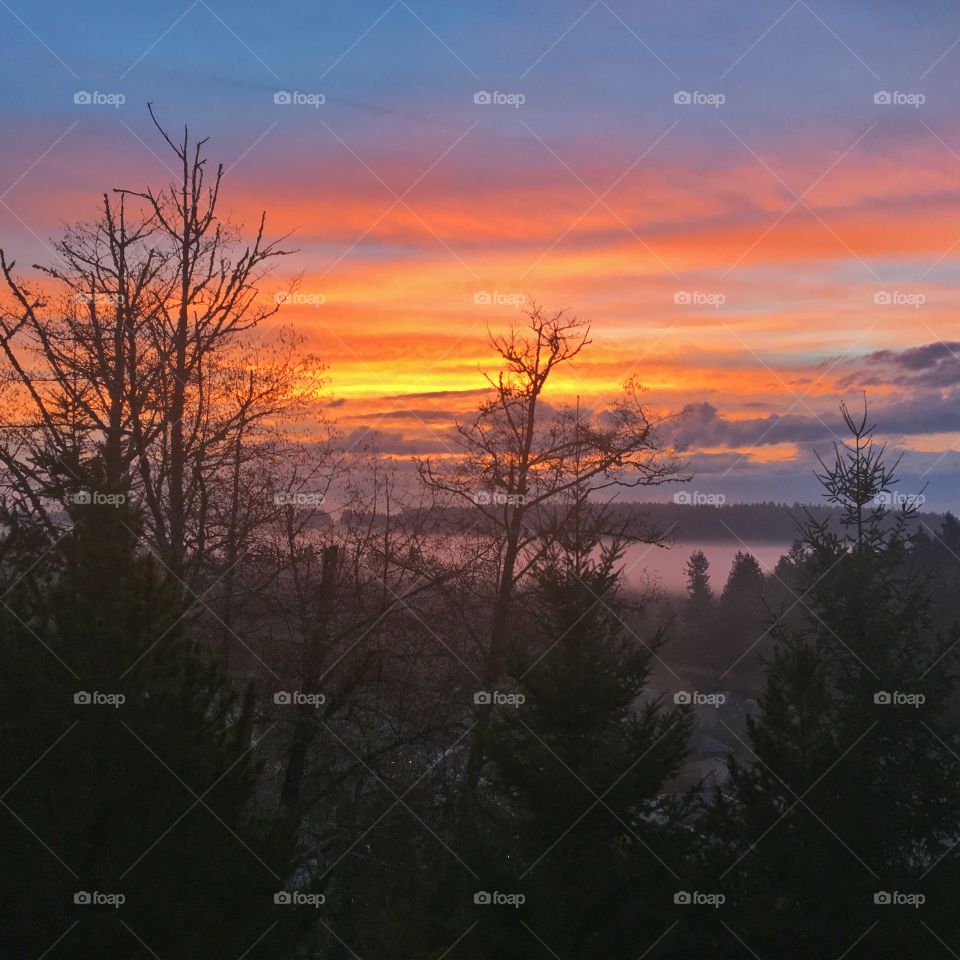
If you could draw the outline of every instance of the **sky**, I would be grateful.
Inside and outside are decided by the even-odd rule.
[[[960,248],[960,17],[954,4],[933,0],[920,6],[877,0],[753,2],[441,2],[434,0],[303,2],[84,3],[0,1],[0,246],[22,266],[51,261],[49,242],[64,222],[93,218],[100,194],[114,187],[162,186],[171,176],[171,158],[146,113],[149,100],[165,125],[209,137],[208,154],[225,165],[224,212],[249,231],[267,211],[267,231],[298,250],[265,285],[264,297],[299,285],[274,322],[293,325],[328,367],[330,411],[349,443],[375,435],[382,450],[400,457],[449,451],[454,421],[476,407],[492,357],[486,336],[521,321],[525,305],[564,308],[591,323],[592,344],[549,396],[598,407],[614,398],[628,375],[649,386],[651,404],[681,414],[668,435],[695,474],[693,489],[732,500],[816,500],[812,450],[827,451],[840,428],[839,402],[858,403],[866,390],[881,435],[902,458],[899,492],[925,495],[928,509],[960,508],[960,324],[956,312]]]

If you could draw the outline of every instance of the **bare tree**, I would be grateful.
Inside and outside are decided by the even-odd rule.
[[[52,523],[48,500],[64,501],[93,479],[111,492],[126,490],[141,500],[149,541],[173,576],[191,593],[202,575],[225,568],[229,598],[231,571],[248,541],[251,530],[277,512],[271,501],[243,502],[249,488],[277,458],[270,455],[289,442],[283,432],[313,407],[322,385],[320,362],[302,351],[302,340],[280,329],[265,340],[260,331],[280,305],[260,292],[267,273],[288,251],[264,239],[264,215],[251,241],[217,215],[224,167],[208,178],[203,140],[192,142],[187,129],[176,143],[160,125],[150,107],[150,116],[180,163],[180,179],[163,192],[118,190],[104,197],[101,216],[95,223],[71,227],[54,245],[60,261],[40,268],[42,285],[24,282],[0,249],[0,268],[11,300],[0,314],[0,349],[7,362],[3,381],[8,409],[16,412],[0,436],[0,461],[7,496]]]
[[[256,328],[279,309],[277,303],[263,304],[258,285],[275,261],[291,252],[264,240],[265,213],[261,217],[253,242],[242,243],[237,232],[216,215],[224,171],[221,163],[209,183],[206,178],[205,139],[192,143],[185,127],[182,140],[175,143],[157,120],[151,104],[149,111],[156,127],[179,161],[181,180],[162,192],[121,191],[141,199],[170,254],[169,286],[157,301],[151,329],[165,362],[157,399],[167,414],[162,421],[158,445],[151,449],[137,436],[141,472],[156,531],[174,575],[183,577],[191,515],[203,509],[202,472],[196,469],[197,460],[209,457],[213,448],[237,446],[237,434],[248,434],[256,422],[275,415],[297,398],[289,393],[290,383],[254,383],[253,377],[231,406],[215,406],[210,390],[217,385],[211,362],[237,344],[239,336]],[[161,450],[159,461],[153,454]]]
[[[339,472],[330,492],[332,518],[311,508],[287,507],[275,523],[275,551],[255,557],[244,568],[243,575],[271,579],[271,589],[253,591],[259,598],[252,632],[259,637],[252,652],[275,669],[274,681],[323,701],[270,707],[272,696],[263,688],[268,720],[285,731],[275,765],[276,791],[285,815],[299,824],[305,835],[315,835],[328,812],[325,802],[349,787],[363,793],[372,764],[387,763],[402,750],[419,750],[425,743],[449,741],[466,698],[461,667],[466,655],[451,630],[454,622],[447,594],[459,589],[460,564],[437,550],[435,492],[423,487],[411,488],[389,461],[367,450],[354,453],[349,470]]]
[[[15,277],[15,264],[0,249],[0,265],[12,304],[0,313],[0,346],[7,362],[2,377],[11,410],[0,445],[0,461],[5,469],[5,493],[50,524],[47,500],[62,500],[86,481],[84,464],[98,454],[103,475],[99,479],[111,493],[124,486],[136,454],[131,438],[135,429],[150,443],[156,435],[161,412],[155,400],[162,359],[147,332],[156,305],[155,285],[164,285],[163,274],[168,262],[165,252],[152,246],[152,224],[137,216],[129,225],[125,201],[103,196],[101,216],[95,223],[70,227],[54,245],[60,263],[37,268],[42,278],[34,288]],[[53,288],[45,293],[42,282]]]
[[[543,397],[556,370],[572,366],[589,342],[589,325],[562,310],[551,314],[534,305],[529,311],[526,329],[514,328],[504,335],[491,335],[490,343],[503,362],[497,374],[484,374],[493,395],[481,405],[473,421],[456,425],[462,456],[458,461],[422,459],[419,463],[420,476],[427,485],[475,511],[469,525],[494,532],[497,572],[488,642],[483,663],[483,683],[492,684],[504,671],[512,597],[519,581],[566,523],[571,508],[582,512],[585,500],[609,489],[652,486],[683,479],[678,462],[657,432],[664,419],[644,406],[636,379],[625,383],[623,395],[605,410],[584,411],[579,403],[554,405]],[[467,791],[473,791],[478,778],[489,710],[479,713],[467,777]],[[632,539],[657,540],[655,531],[638,531]]]

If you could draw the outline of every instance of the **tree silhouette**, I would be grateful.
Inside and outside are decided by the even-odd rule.
[[[696,616],[701,616],[710,606],[713,599],[713,592],[710,585],[709,572],[709,561],[705,553],[701,550],[696,550],[691,555],[684,568],[684,572],[687,578],[686,590],[692,613]]]
[[[17,752],[2,751],[4,781],[15,785],[5,800],[15,816],[3,818],[3,845],[19,858],[16,875],[5,874],[5,901],[16,908],[5,931],[9,947],[20,955],[40,954],[61,932],[69,955],[81,958],[136,954],[146,944],[160,956],[224,957],[250,950],[268,926],[278,924],[270,951],[296,937],[300,918],[274,905],[274,894],[286,885],[293,866],[290,835],[256,811],[253,799],[260,773],[251,695],[237,696],[217,666],[205,661],[185,633],[177,589],[137,547],[137,510],[128,502],[117,505],[91,503],[73,506],[71,533],[33,559],[53,573],[30,598],[21,590],[7,611],[10,622],[33,625],[7,637],[11,647],[4,676],[5,697],[18,687],[32,691],[18,726],[23,742]],[[95,895],[125,898],[120,907],[99,906]]]
[[[457,426],[460,457],[419,460],[420,479],[458,504],[469,504],[474,510],[466,526],[468,532],[480,526],[494,531],[490,550],[496,566],[489,630],[481,667],[482,684],[489,688],[503,673],[508,655],[509,621],[515,588],[552,538],[551,531],[565,523],[565,506],[577,504],[584,495],[618,487],[654,486],[682,478],[677,460],[658,430],[663,420],[642,403],[642,387],[632,380],[608,409],[590,415],[577,405],[550,406],[543,395],[556,371],[573,365],[589,341],[589,325],[561,310],[550,315],[535,304],[528,312],[527,330],[512,328],[505,335],[491,335],[490,342],[503,364],[497,374],[484,374],[493,394],[482,403],[474,420]],[[488,714],[481,713],[473,730],[464,798],[468,804],[475,792],[483,763]],[[661,535],[635,523],[636,538],[658,543]]]
[[[682,807],[664,793],[666,783],[678,772],[686,753],[692,718],[686,708],[666,707],[649,686],[652,653],[664,640],[662,633],[642,643],[623,626],[631,621],[629,606],[620,591],[620,543],[601,548],[596,540],[575,551],[555,551],[539,570],[533,597],[534,615],[515,665],[515,690],[526,698],[520,706],[497,708],[491,748],[496,816],[502,822],[489,841],[501,856],[493,878],[528,896],[523,920],[547,942],[557,943],[569,958],[635,958],[638,943],[651,943],[661,931],[660,918],[678,884],[686,833],[682,826]],[[528,957],[532,946],[529,935],[498,946],[500,956]]]
[[[840,533],[809,516],[802,529],[804,551],[801,623],[777,621],[770,630],[776,642],[756,720],[748,723],[751,764],[731,763],[729,793],[714,808],[718,836],[713,884],[726,885],[734,929],[749,930],[751,948],[761,954],[801,958],[855,950],[854,956],[902,957],[927,942],[934,949],[931,929],[948,943],[956,934],[955,917],[944,889],[952,880],[951,849],[960,828],[960,796],[945,785],[956,779],[958,762],[944,715],[953,678],[954,650],[931,630],[928,585],[911,564],[908,507],[890,522],[882,496],[896,480],[869,423],[866,407],[859,418],[841,407],[850,440],[836,444],[832,460],[819,475],[827,499],[842,510]],[[874,896],[889,891],[928,897],[923,913],[886,906]]]

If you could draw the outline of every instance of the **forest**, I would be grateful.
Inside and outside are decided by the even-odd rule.
[[[285,323],[270,277],[294,248],[262,219],[251,232],[229,222],[228,180],[199,141],[156,124],[156,143],[179,174],[168,186],[117,187],[101,196],[96,217],[64,227],[49,263],[25,268],[4,248],[0,308],[0,767],[4,958],[390,959],[888,958],[956,956],[960,949],[957,841],[960,836],[960,687],[957,676],[960,521],[896,501],[898,460],[864,397],[837,406],[837,442],[818,450],[818,505],[651,503],[667,485],[693,480],[669,438],[675,414],[647,402],[641,371],[602,409],[562,401],[549,389],[591,349],[590,327],[570,310],[529,305],[514,326],[490,329],[495,365],[468,386],[486,389],[472,417],[456,424],[456,449],[410,462],[367,443],[346,443],[327,398],[333,371]],[[680,523],[690,538],[758,537],[794,543],[771,571],[744,548],[730,570],[713,570],[703,550],[690,551],[683,595],[626,584],[623,555],[633,545],[667,549]]]

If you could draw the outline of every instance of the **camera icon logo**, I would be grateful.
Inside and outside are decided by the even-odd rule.
[[[292,103],[292,94],[288,91],[278,91],[274,93],[273,100],[274,103],[280,105],[288,105]]]
[[[473,301],[475,305],[490,305],[492,301],[492,298],[490,293],[486,291],[479,291],[474,294]]]
[[[479,691],[474,694],[474,703],[478,705],[490,705],[492,702],[492,695],[487,691]]]
[[[78,91],[74,93],[73,100],[74,104],[81,105],[88,105],[92,103],[92,95],[86,91]]]
[[[90,905],[92,901],[91,893],[84,891],[79,891],[74,893],[73,902],[78,905]]]
[[[892,103],[892,95],[886,91],[879,91],[874,94],[873,100],[876,105],[888,105]]]
[[[873,700],[875,705],[890,705],[892,701],[892,698],[890,693],[886,691],[879,691],[874,694]]]
[[[879,291],[874,294],[874,301],[875,305],[890,305],[892,302],[892,294],[887,291]]]
[[[686,291],[675,291],[673,300],[676,305],[690,305],[692,302],[692,296],[690,292]]]
[[[692,901],[691,894],[686,891],[678,891],[674,893],[673,902],[677,905],[689,905]]]
[[[492,103],[492,95],[486,91],[479,91],[474,94],[473,99],[474,104],[481,105],[488,105]]]
[[[474,904],[481,905],[487,905],[491,904],[492,900],[491,894],[486,891],[479,891],[475,893],[473,898]]]
[[[690,705],[692,702],[692,694],[688,691],[679,691],[674,694],[674,703],[677,705]]]
[[[73,700],[74,704],[79,705],[88,705],[92,703],[92,697],[90,693],[86,691],[79,691],[74,693]]]
[[[873,902],[877,905],[890,905],[892,901],[891,893],[884,891],[874,892]]]
[[[80,505],[89,505],[92,501],[92,495],[90,491],[86,490],[81,490],[73,495],[73,503]]]
[[[674,94],[673,100],[674,104],[684,105],[688,105],[692,103],[692,95],[686,91],[679,91]]]
[[[274,694],[274,703],[278,705],[290,705],[292,702],[292,694],[287,691],[279,691]]]
[[[279,891],[274,893],[273,902],[277,905],[290,905],[292,902],[292,894],[287,891]]]

